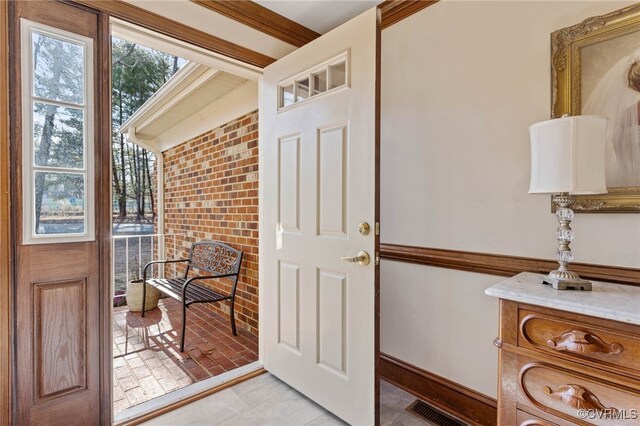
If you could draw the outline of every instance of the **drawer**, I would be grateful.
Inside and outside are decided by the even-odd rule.
[[[597,325],[597,320],[583,317],[572,316],[573,320],[563,318],[545,313],[521,309],[518,314],[519,322],[518,346],[525,347],[547,353],[553,353],[564,358],[585,361],[606,370],[613,369],[634,375],[640,376],[640,335],[627,332],[622,332]],[[576,321],[577,317],[585,321]]]
[[[517,410],[517,418],[516,416],[518,426],[558,426],[554,423],[550,422],[521,410]]]
[[[520,408],[528,407],[542,412],[571,422],[575,424],[589,424],[609,426],[618,425],[640,425],[640,385],[637,381],[614,384],[589,375],[562,368],[543,361],[534,360],[518,356],[518,367],[519,371],[517,403]],[[581,410],[592,410],[599,417],[584,419],[580,414]],[[614,417],[623,418],[605,418],[605,413],[610,413]]]

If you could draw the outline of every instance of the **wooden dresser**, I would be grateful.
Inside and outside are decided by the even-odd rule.
[[[499,349],[498,425],[503,426],[592,425],[640,425],[640,287],[594,282],[592,292],[558,291],[542,284],[542,274],[522,273],[487,289],[486,294],[500,298],[500,320],[499,337],[493,342]]]

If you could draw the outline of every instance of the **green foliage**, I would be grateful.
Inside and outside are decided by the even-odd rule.
[[[33,102],[33,127],[34,161],[37,166],[76,169],[84,169],[83,123],[84,85],[83,63],[84,59],[83,48],[79,45],[35,32],[32,37],[33,59],[33,94],[45,101]],[[54,204],[52,209],[43,209],[42,204],[46,194],[52,203],[57,199],[82,198],[84,194],[84,181],[74,174],[37,172],[35,176],[35,227],[38,231],[44,210],[49,214],[60,214],[65,213]],[[78,108],[56,106],[48,101],[62,101],[78,105]]]
[[[114,38],[112,44],[112,79],[113,123],[115,128],[119,127],[155,93],[178,69],[174,67],[175,57],[165,53],[150,49],[122,40]]]
[[[114,203],[118,205],[119,217],[123,220],[127,215],[128,199],[134,199],[136,204],[136,215],[138,219],[144,217],[147,197],[151,204],[152,215],[154,215],[152,177],[155,160],[153,154],[127,142],[126,136],[118,133],[117,129],[141,107],[178,69],[178,64],[184,61],[174,56],[115,38],[112,41],[112,81],[113,165],[113,185]]]

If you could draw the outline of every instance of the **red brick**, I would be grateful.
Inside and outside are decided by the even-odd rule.
[[[257,318],[258,270],[257,256],[258,250],[258,134],[257,129],[258,115],[256,111],[187,141],[163,153],[165,172],[165,241],[167,258],[186,258],[191,243],[203,239],[213,239],[221,241],[243,251],[245,256],[236,294],[236,326],[258,336]],[[226,318],[228,328],[229,309],[228,304],[205,304],[210,309]],[[192,350],[200,346],[197,340],[191,340],[191,322],[187,319],[187,343]],[[227,281],[213,284],[215,290],[229,292],[231,287]],[[184,266],[179,264],[176,268],[177,273],[184,273]],[[172,274],[172,269],[166,269],[167,273]]]

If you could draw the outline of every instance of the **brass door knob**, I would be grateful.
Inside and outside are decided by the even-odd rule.
[[[342,262],[346,262],[357,263],[363,266],[367,266],[370,262],[370,258],[369,254],[365,251],[361,251],[354,257],[349,256],[345,257],[341,257]]]
[[[364,236],[367,236],[370,232],[370,226],[367,222],[363,222],[359,224],[358,229],[359,233]]]

